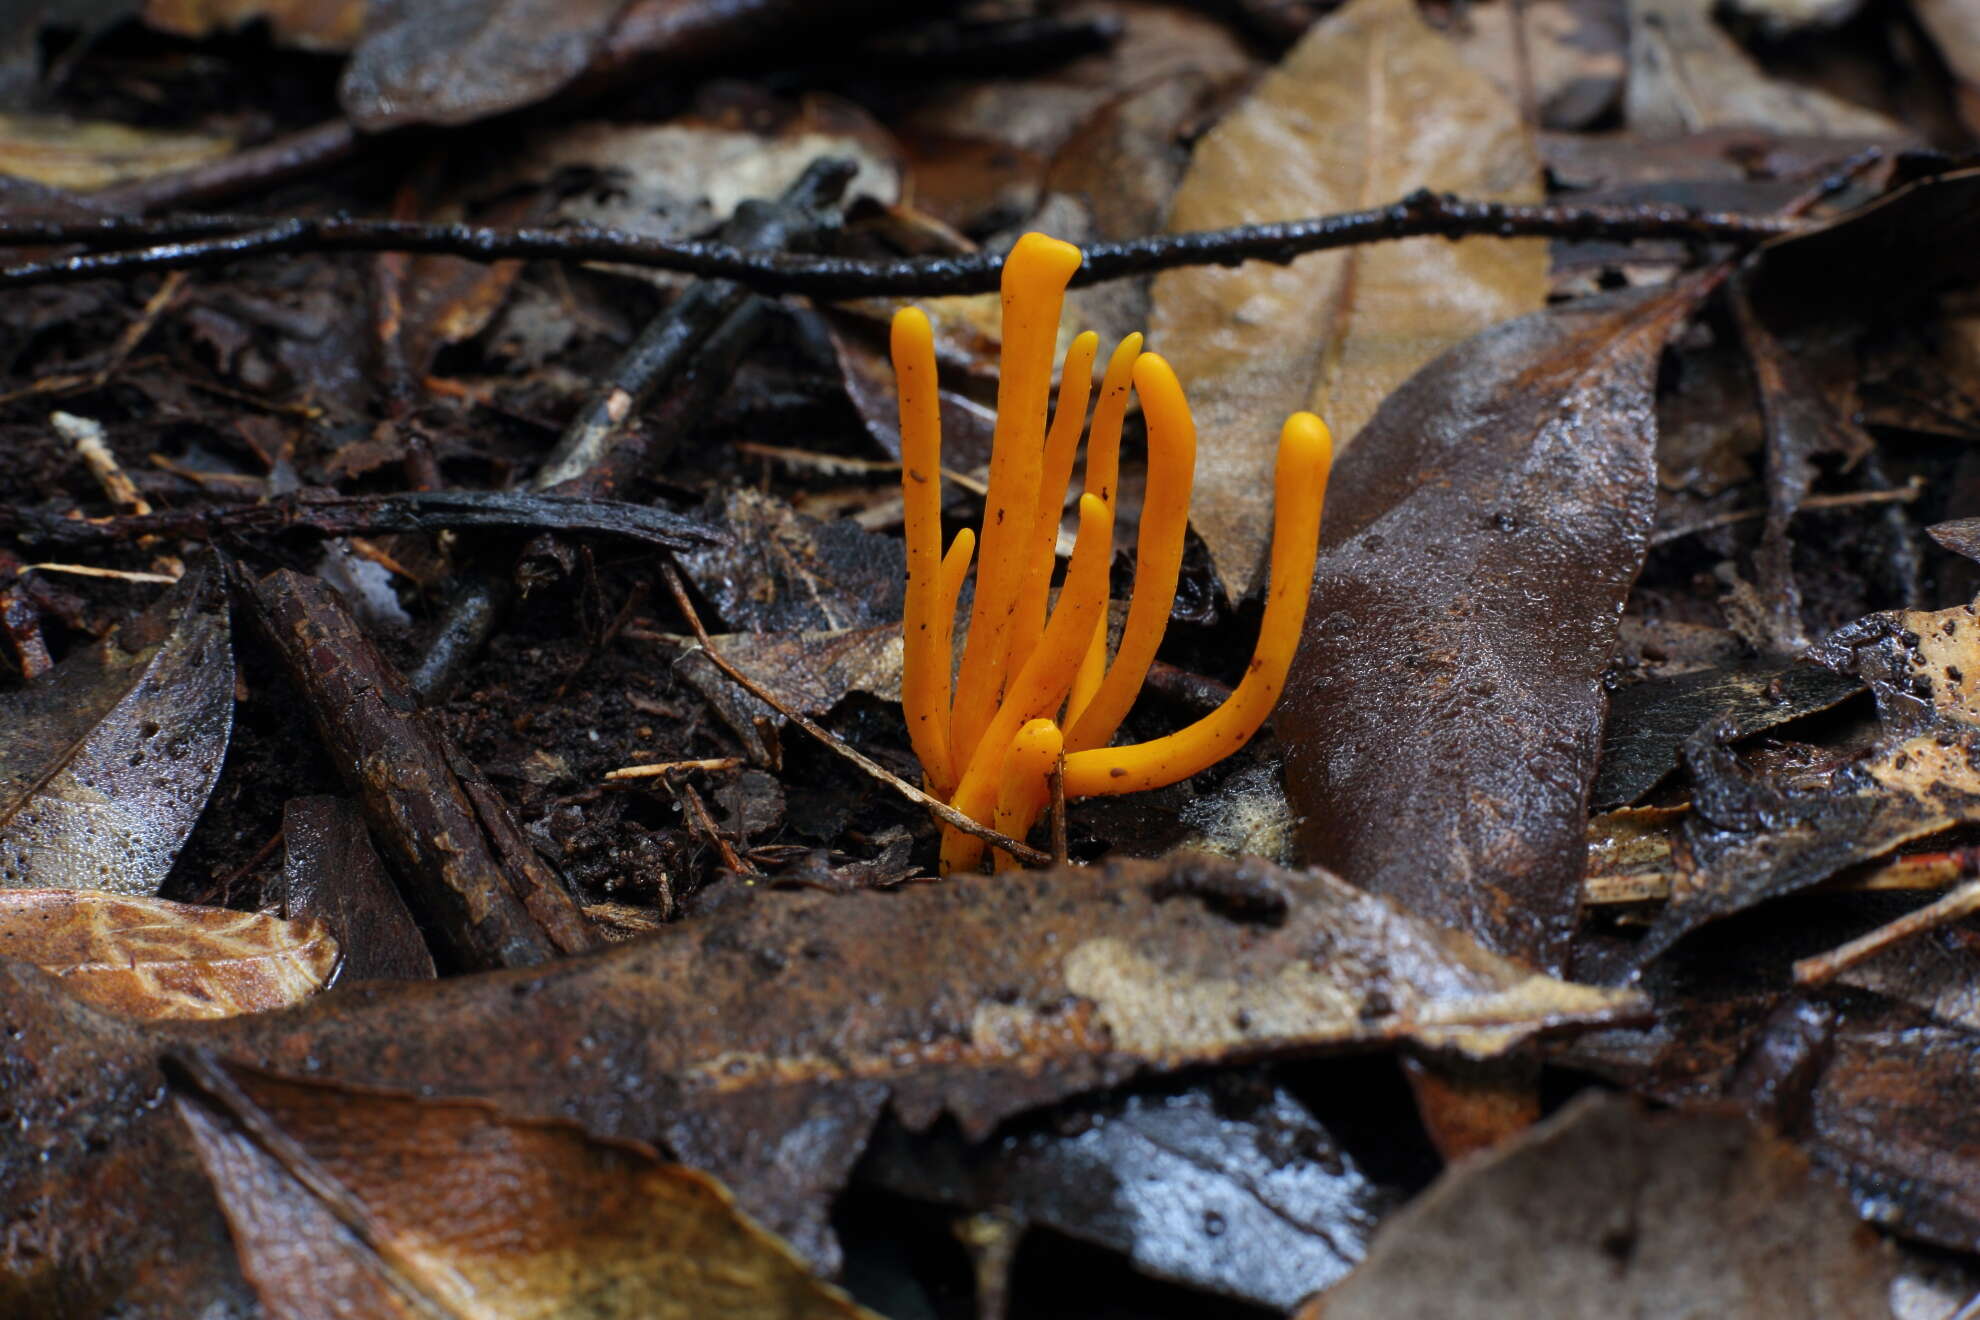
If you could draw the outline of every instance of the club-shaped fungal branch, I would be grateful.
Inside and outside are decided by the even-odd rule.
[[[1259,638],[1246,676],[1221,707],[1174,734],[1127,746],[1109,746],[1141,688],[1166,630],[1180,570],[1195,460],[1196,430],[1180,383],[1167,363],[1131,334],[1111,353],[1094,406],[1074,549],[1055,604],[1049,599],[1055,544],[1092,388],[1098,338],[1083,333],[1066,354],[1055,414],[1047,421],[1056,338],[1066,288],[1081,259],[1077,247],[1031,233],[1014,246],[1003,268],[1003,338],[997,415],[981,534],[960,530],[945,556],[941,547],[940,420],[932,329],[925,314],[911,307],[896,314],[891,335],[900,406],[907,561],[902,704],[928,789],[967,815],[1015,838],[1029,833],[1048,802],[1050,775],[1060,769],[1067,799],[1140,791],[1180,782],[1235,752],[1258,731],[1283,689],[1310,595],[1332,447],[1327,427],[1314,413],[1295,413],[1284,423],[1278,448],[1270,576]],[[1136,577],[1121,638],[1109,662],[1106,613],[1121,435],[1130,387],[1141,402],[1148,436],[1148,475],[1140,522]],[[945,828],[941,858],[944,874],[981,866],[983,841]],[[961,662],[953,662],[954,617],[974,551],[976,586]]]

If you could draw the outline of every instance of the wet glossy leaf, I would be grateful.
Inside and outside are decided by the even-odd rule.
[[[1155,281],[1149,347],[1170,358],[1186,388],[1202,435],[1190,518],[1234,594],[1250,589],[1263,561],[1271,525],[1259,493],[1270,489],[1279,428],[1288,412],[1309,407],[1326,418],[1340,444],[1352,444],[1384,398],[1433,357],[1479,331],[1543,306],[1547,291],[1545,246],[1531,240],[1408,240],[1309,256],[1285,266],[1253,261],[1233,270],[1202,266],[1165,273]],[[1357,0],[1313,28],[1251,97],[1199,143],[1170,213],[1170,228],[1184,230],[1296,218],[1380,205],[1422,187],[1499,200],[1539,200],[1540,164],[1513,105],[1420,19],[1409,0]]]
[[[1063,1107],[1050,1122],[995,1138],[980,1148],[962,1146],[938,1131],[918,1141],[888,1128],[862,1166],[861,1176],[914,1198],[1001,1212],[1121,1251],[1144,1272],[1268,1306],[1285,1307],[1344,1274],[1358,1259],[1395,1194],[1375,1184],[1300,1101],[1281,1086],[1262,1081],[1246,1086],[1201,1087]]]
[[[284,914],[292,919],[307,918],[319,921],[333,933],[344,956],[343,979],[351,981],[375,979],[423,979],[435,976],[433,957],[402,897],[391,882],[367,834],[361,810],[350,800],[325,797],[293,799],[285,807],[282,825],[285,856],[282,893]]]
[[[234,675],[225,598],[200,574],[169,594],[144,617],[63,662],[43,680],[17,693],[0,693],[0,888],[92,888],[133,895],[155,893],[204,808],[226,752],[234,711]]]
[[[1842,979],[1878,993],[1869,1003],[1846,1003],[1819,1078],[1808,1101],[1810,1144],[1818,1159],[1847,1178],[1864,1218],[1917,1238],[1967,1251],[1980,1250],[1980,1124],[1968,1102],[1980,1053],[1980,956],[1966,931],[1954,930],[1907,942]]]
[[[719,1184],[631,1142],[599,1140],[567,1122],[508,1119],[486,1104],[382,1094],[278,1076],[199,1057],[187,1063],[176,1103],[224,1207],[247,1273],[272,1317],[308,1320],[327,1315],[482,1315],[764,1320],[877,1319],[809,1272],[790,1250],[741,1216]]]
[[[1586,813],[1607,698],[1601,680],[1615,649],[1618,614],[1644,557],[1653,510],[1655,421],[1651,398],[1660,351],[1694,300],[1687,288],[1562,306],[1483,333],[1426,367],[1388,400],[1334,471],[1314,592],[1278,725],[1288,746],[1287,783],[1307,858],[1509,955],[1560,968],[1578,908]]]
[[[338,945],[319,921],[288,921],[262,914],[72,889],[0,889],[0,957],[33,963],[57,977],[69,992],[99,1007],[134,1018],[218,1018],[285,1007],[309,998],[328,983],[338,962]]]
[[[1753,987],[1751,968],[1722,969],[1716,980],[1672,975],[1669,961],[1650,968],[1644,979],[1659,999],[1656,1019],[1649,1027],[1617,1029],[1561,1043],[1556,1056],[1569,1065],[1596,1071],[1661,1102],[1691,1106],[1738,1103],[1789,1131],[1822,1166],[1846,1183],[1862,1218],[1916,1239],[1965,1251],[1980,1250],[1980,1134],[1970,1097],[1980,1046],[1980,1014],[1973,989],[1980,980],[1980,959],[1964,931],[1939,931],[1896,947],[1841,975],[1850,988],[1804,995]]]
[[[1612,694],[1591,806],[1601,810],[1635,801],[1677,768],[1682,744],[1703,725],[1723,718],[1730,722],[1735,737],[1746,737],[1832,706],[1863,690],[1859,680],[1805,662],[1781,665],[1753,665],[1703,670],[1622,687]]]

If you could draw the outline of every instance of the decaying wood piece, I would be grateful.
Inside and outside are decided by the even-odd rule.
[[[420,708],[404,679],[363,634],[335,592],[314,578],[283,569],[259,581],[252,588],[257,616],[309,705],[314,724],[362,805],[367,822],[409,902],[439,937],[449,958],[470,969],[527,966],[591,947],[591,936],[576,905],[545,867],[512,865],[517,834],[499,797],[464,783],[458,769],[467,763]]]

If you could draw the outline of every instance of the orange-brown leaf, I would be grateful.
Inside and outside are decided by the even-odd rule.
[[[181,1095],[180,1106],[234,1231],[244,1270],[274,1317],[366,1314],[701,1318],[705,1320],[876,1320],[836,1289],[814,1277],[784,1244],[749,1221],[717,1182],[635,1143],[595,1139],[573,1123],[504,1118],[485,1102],[425,1100],[307,1082],[196,1058],[190,1067],[198,1095]]]
[[[67,990],[92,1004],[135,1018],[219,1018],[289,1006],[307,999],[326,985],[338,962],[338,946],[318,920],[288,921],[261,914],[71,889],[0,889],[0,956],[33,963],[59,978]]]

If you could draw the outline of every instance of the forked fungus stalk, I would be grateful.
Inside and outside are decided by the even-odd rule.
[[[907,565],[902,702],[929,791],[975,819],[1019,839],[1029,832],[1049,801],[1050,775],[1059,769],[1067,799],[1155,789],[1184,780],[1240,749],[1261,726],[1283,689],[1310,593],[1331,453],[1330,433],[1317,415],[1301,411],[1287,419],[1279,442],[1269,586],[1257,647],[1242,682],[1219,708],[1176,733],[1134,745],[1109,746],[1141,688],[1167,627],[1180,569],[1195,460],[1196,430],[1181,386],[1170,366],[1131,334],[1110,355],[1094,409],[1074,548],[1056,604],[1049,603],[1055,544],[1093,383],[1098,338],[1082,333],[1066,355],[1055,413],[1047,426],[1054,349],[1065,290],[1082,257],[1074,246],[1034,232],[1019,240],[1002,268],[1003,334],[998,408],[981,536],[961,530],[945,555],[941,549],[940,426],[932,330],[922,311],[904,308],[894,319],[891,342],[900,400]],[[1148,437],[1147,482],[1140,523],[1136,577],[1120,642],[1110,662],[1106,654],[1108,585],[1121,432],[1130,387],[1141,401]],[[940,857],[945,874],[981,865],[983,841],[945,827]],[[951,692],[954,617],[973,551],[977,577],[968,633]]]

